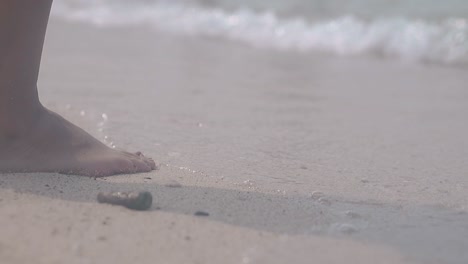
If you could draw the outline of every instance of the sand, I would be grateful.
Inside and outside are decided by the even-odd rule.
[[[100,29],[53,20],[49,29],[41,73],[40,90],[43,103],[106,142],[133,151],[140,150],[158,161],[161,170],[145,174],[116,176],[100,179],[52,174],[0,174],[0,263],[359,263],[468,263],[468,231],[468,137],[467,70],[454,68],[367,58],[344,58],[315,54],[286,53],[257,49],[217,39],[175,36],[142,28]],[[96,203],[97,192],[112,190],[133,191],[146,190],[153,193],[154,205],[150,211],[140,212]],[[197,211],[207,212],[209,216],[194,216]]]

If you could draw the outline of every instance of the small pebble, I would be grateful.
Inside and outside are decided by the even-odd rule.
[[[106,203],[115,205],[119,205],[135,210],[147,210],[151,208],[152,202],[152,197],[151,193],[147,192],[128,192],[130,193],[122,192],[116,192],[104,193],[100,192],[97,197],[99,203]]]
[[[198,211],[193,214],[196,216],[203,216],[204,217],[209,216],[209,213],[202,211]]]

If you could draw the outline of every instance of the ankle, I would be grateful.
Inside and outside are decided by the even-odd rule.
[[[37,123],[46,110],[39,102],[38,104],[34,105],[25,106],[17,108],[5,109],[5,107],[0,110],[0,141],[5,140],[12,140],[30,133],[35,124]]]

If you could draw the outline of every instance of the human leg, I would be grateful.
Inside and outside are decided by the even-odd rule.
[[[56,172],[92,176],[105,176],[123,173],[134,173],[151,171],[156,167],[154,161],[145,157],[140,153],[135,154],[115,150],[106,146],[81,129],[43,107],[38,99],[37,82],[43,44],[52,0],[0,0],[0,172]]]

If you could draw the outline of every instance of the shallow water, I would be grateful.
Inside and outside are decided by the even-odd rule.
[[[442,19],[450,17],[461,17],[467,18],[468,14],[468,3],[463,0],[448,0],[444,1],[430,0],[292,0],[288,1],[280,0],[272,0],[268,1],[264,0],[135,0],[130,2],[125,0],[56,0],[57,4],[63,4],[72,5],[76,7],[83,6],[97,5],[114,6],[123,6],[130,8],[137,6],[143,6],[150,7],[154,4],[164,4],[168,5],[173,4],[183,6],[198,6],[206,8],[219,8],[227,10],[232,10],[244,8],[259,12],[269,11],[277,13],[282,16],[300,16],[312,19],[319,19],[345,15],[354,14],[361,17],[370,18],[389,16],[401,16],[409,18]]]
[[[323,52],[338,55],[369,55],[413,61],[465,66],[468,62],[468,2],[453,0],[443,2],[426,0],[402,1],[367,0],[347,1],[267,1],[134,1],[108,1],[62,0],[55,3],[53,14],[69,20],[90,23],[97,26],[144,26],[179,34],[218,37],[248,44],[260,48],[271,48],[284,51]]]

